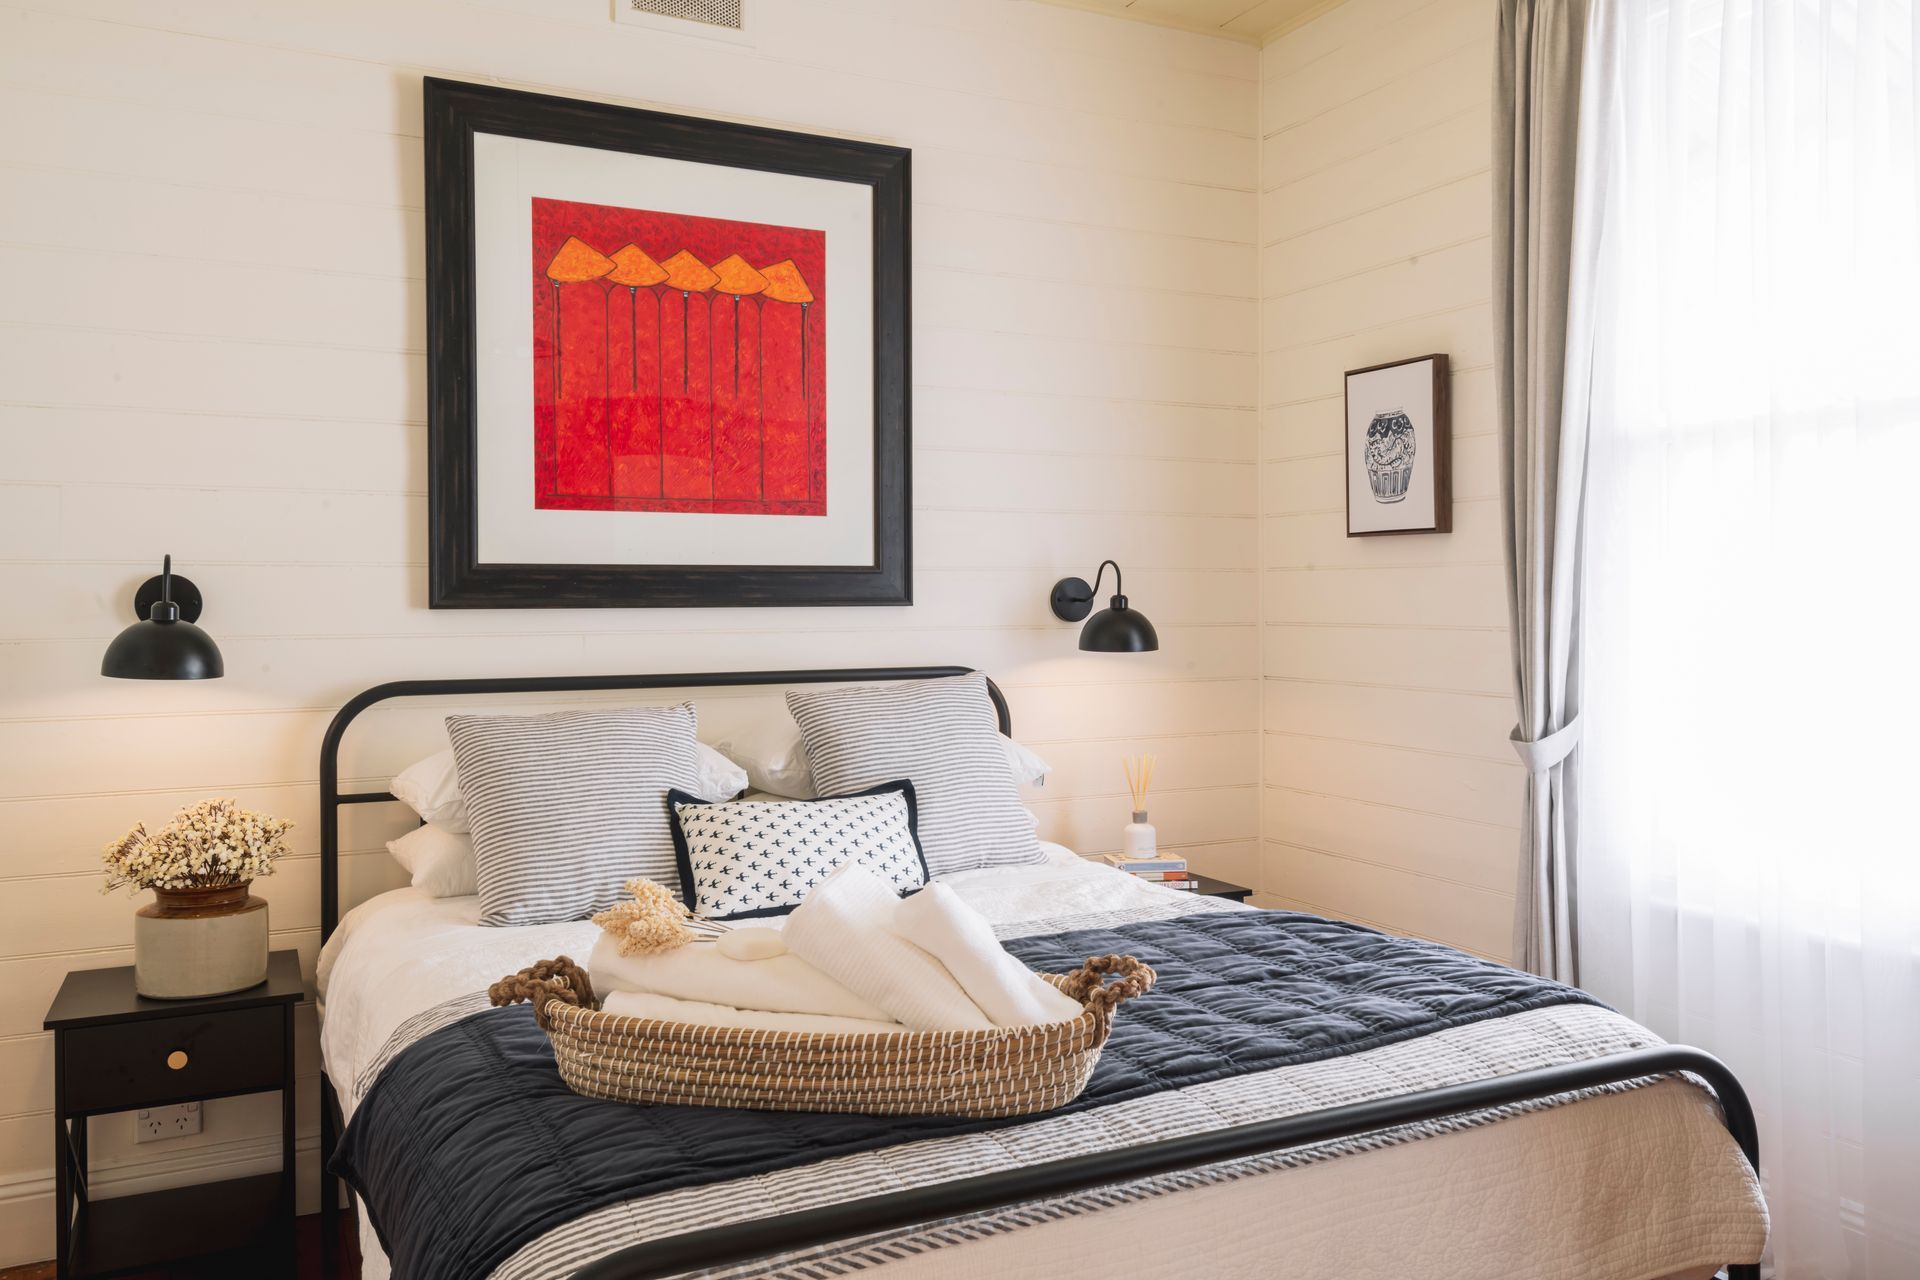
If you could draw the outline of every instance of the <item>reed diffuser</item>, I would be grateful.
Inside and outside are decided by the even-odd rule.
[[[1123,763],[1132,803],[1131,820],[1122,831],[1122,854],[1129,858],[1150,858],[1157,853],[1157,832],[1148,820],[1147,804],[1156,757],[1148,754],[1125,759]]]

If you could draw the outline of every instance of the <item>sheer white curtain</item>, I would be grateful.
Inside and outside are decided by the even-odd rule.
[[[1916,0],[1617,0],[1609,17],[1619,56],[1604,136],[1607,175],[1585,555],[1587,632],[1579,910],[1584,984],[1669,1036],[1719,1053],[1746,1082],[1760,1115],[1776,1274],[1789,1280],[1920,1277],[1920,559],[1920,158],[1916,151]]]

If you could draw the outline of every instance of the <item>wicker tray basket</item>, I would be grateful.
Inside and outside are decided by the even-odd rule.
[[[561,1077],[578,1094],[621,1101],[772,1110],[1000,1117],[1046,1111],[1072,1100],[1084,1089],[1108,1036],[1115,1006],[1152,987],[1154,971],[1131,955],[1091,957],[1074,975],[1041,975],[1085,1006],[1079,1018],[1049,1025],[976,1031],[855,1034],[807,1033],[701,1026],[601,1013],[586,973],[566,957],[540,962],[491,986],[488,994],[496,1007],[527,1000],[552,1044]]]

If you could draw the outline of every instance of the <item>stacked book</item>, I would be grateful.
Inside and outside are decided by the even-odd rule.
[[[1169,855],[1157,855],[1149,857],[1130,857],[1123,854],[1116,853],[1105,855],[1105,861],[1117,869],[1168,888],[1191,891],[1198,887],[1198,880],[1189,871],[1186,858]]]

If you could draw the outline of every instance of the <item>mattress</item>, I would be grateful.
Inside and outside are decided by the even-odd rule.
[[[1767,1218],[1751,1174],[1723,1129],[1710,1095],[1683,1078],[1438,1123],[1381,1138],[1330,1144],[1057,1203],[945,1224],[878,1243],[746,1267],[729,1274],[838,1274],[876,1269],[897,1280],[998,1275],[1269,1275],[1280,1258],[1291,1276],[1574,1276],[1650,1280],[1759,1256]],[[432,899],[410,888],[383,895],[350,912],[320,957],[323,1059],[350,1116],[383,1063],[420,1023],[537,957],[588,954],[598,931],[589,923],[482,929],[476,899]],[[1657,1043],[1645,1029],[1602,1008],[1560,1005],[1337,1059],[1265,1073],[1254,1082],[1183,1095],[1188,1115],[1172,1121],[1163,1109],[1104,1108],[1098,1134],[1040,1120],[1020,1139],[966,1152],[969,1168],[1060,1155],[1108,1142],[1164,1136],[1168,1122],[1207,1128]],[[687,1216],[737,1211],[743,1218],[900,1184],[912,1159],[935,1166],[959,1158],[930,1142],[891,1159],[847,1158],[715,1191],[638,1196],[528,1244],[498,1275],[564,1275],[572,1259],[664,1233]],[[969,872],[946,881],[1006,935],[1062,931],[1105,922],[1238,907],[1150,885],[1053,847],[1044,866]],[[361,1232],[369,1280],[388,1270],[366,1222]]]

